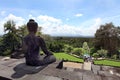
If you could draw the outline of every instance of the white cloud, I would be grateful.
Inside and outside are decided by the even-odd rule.
[[[100,18],[95,18],[97,19],[92,19],[87,21],[83,23],[81,28],[82,30],[82,35],[87,36],[94,36],[95,33],[97,29],[98,29],[102,22],[102,19]]]
[[[80,17],[84,15],[80,13],[79,14],[75,14],[76,17]]]
[[[66,25],[64,24],[64,25],[58,26],[57,24],[56,27],[47,25],[46,27],[43,27],[43,30],[42,31],[43,31],[43,33],[49,34],[53,36],[78,36],[78,35],[80,36],[81,33],[81,29],[74,26]],[[44,26],[45,26],[45,25]]]
[[[21,17],[16,16],[12,14],[10,14],[6,17],[5,17],[3,21],[5,22],[9,20],[11,20],[15,21],[17,27],[23,25],[25,21],[25,19]]]
[[[96,31],[99,27],[99,24],[100,26],[102,20],[101,19],[101,18],[92,19],[85,22],[79,26],[72,26],[68,24],[64,24],[61,19],[59,19],[49,16],[45,15],[41,15],[37,17],[35,17],[30,14],[28,17],[29,18],[35,19],[36,22],[38,22],[39,26],[42,26],[42,33],[47,34],[54,36],[93,36]],[[27,22],[23,17],[19,17],[12,14],[9,14],[9,15],[2,19],[0,19],[0,25],[2,25],[8,20],[13,20],[15,21],[17,26],[19,26],[25,24],[25,22]],[[3,30],[4,30],[3,26],[0,27],[1,28],[0,30],[0,34],[3,34]]]
[[[77,27],[79,26],[73,26],[65,24],[64,25],[62,21],[59,22],[59,18],[58,20],[55,18],[54,17],[55,21],[52,20],[52,23],[51,21],[47,19],[47,20],[43,18],[40,20],[43,20],[45,22],[40,24],[42,27],[42,32],[46,34],[49,34],[53,36],[61,36],[59,35],[68,36],[83,36],[81,35],[86,36],[94,36],[94,34],[99,27],[99,26],[101,23],[101,18],[92,19],[87,21],[82,24],[82,26]],[[86,25],[87,24],[89,25]]]
[[[23,25],[25,21],[25,19],[21,17],[18,17],[12,14],[10,14],[4,18],[0,18],[0,26],[1,24],[0,29],[0,35],[3,34],[4,34],[4,23],[9,20],[14,20],[16,24],[16,28],[19,26]]]
[[[53,36],[94,36],[94,34],[99,27],[102,21],[101,18],[92,19],[84,22],[84,23],[79,26],[73,26],[65,24],[63,24],[63,22],[59,19],[53,17],[47,16],[42,16],[42,15],[37,18],[39,19],[38,22],[40,25],[41,27],[42,25],[42,32],[46,34],[49,34]]]
[[[0,35],[4,34],[4,29],[3,24],[4,26],[4,21],[1,21],[0,19],[0,26],[1,24],[0,29]]]
[[[57,19],[53,17],[45,15],[41,15],[36,18],[44,22],[48,22],[57,23],[59,23],[63,22],[59,19]]]
[[[49,34],[53,36],[74,36],[79,35],[80,31],[81,33],[80,28],[77,28],[77,27],[64,24],[63,23],[61,20],[50,16],[45,16],[41,15],[37,17],[38,21],[40,25],[41,27],[42,25],[42,32],[46,34]]]

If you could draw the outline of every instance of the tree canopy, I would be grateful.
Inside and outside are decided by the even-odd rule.
[[[119,41],[120,37],[120,27],[117,27],[112,24],[114,23],[108,23],[104,25],[101,25],[99,29],[96,31],[95,36],[95,48],[100,49],[102,48],[108,50],[108,54],[109,52],[108,56],[111,56],[117,52],[119,45],[120,47],[120,41],[119,43],[120,39]]]

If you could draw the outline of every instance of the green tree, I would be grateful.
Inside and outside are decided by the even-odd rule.
[[[98,53],[93,53],[92,57],[93,56],[96,60],[99,56],[99,54]]]
[[[23,25],[19,27],[17,31],[17,35],[21,38],[22,38],[28,34],[27,27],[27,25]]]
[[[37,36],[41,36],[42,34],[41,29],[42,31],[42,27],[39,26],[37,32]]]
[[[20,48],[23,44],[23,40],[24,36],[26,36],[28,33],[27,29],[27,25],[23,25],[21,26],[17,29],[17,33],[16,33],[18,36],[20,40],[20,45],[21,43]]]
[[[15,22],[11,20],[10,20],[8,21],[4,24],[4,31],[7,33],[3,35],[1,39],[0,48],[0,52],[1,54],[0,55],[7,55],[11,54],[12,51],[13,53],[18,46],[19,44],[19,38],[17,34],[16,35],[17,31],[15,27]]]
[[[116,60],[117,59],[117,55],[115,54],[111,57]]]
[[[84,54],[90,54],[90,50],[88,45],[87,42],[84,42],[83,45],[83,47],[82,47],[84,51]]]
[[[103,49],[99,50],[96,52],[100,55],[98,56],[105,58],[108,52],[107,50]]]
[[[83,54],[83,48],[74,48],[72,52],[72,54],[74,54],[78,56],[82,56]]]
[[[8,45],[6,46],[10,47],[11,51],[14,51],[17,46],[19,43],[19,39],[17,34],[15,33],[17,33],[17,29],[15,27],[15,22],[12,20],[7,21],[4,25],[4,31],[7,32],[4,36],[5,37],[3,37],[5,42],[3,43],[8,43]]]
[[[64,51],[67,53],[71,53],[73,49],[73,47],[69,45],[64,45]]]
[[[120,45],[119,41],[120,42],[119,38],[120,36],[120,27],[116,27],[111,23],[107,23],[109,24],[101,25],[100,28],[96,31],[95,36],[95,48],[98,50],[101,48],[108,50],[108,54],[109,52],[108,56],[111,56],[116,53],[118,48]]]
[[[63,44],[56,41],[54,41],[50,43],[48,49],[50,49],[50,51],[55,52],[63,52],[64,45]]]

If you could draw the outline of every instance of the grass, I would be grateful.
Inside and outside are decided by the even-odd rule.
[[[62,53],[54,53],[54,55],[58,60],[62,60],[62,59],[74,62],[82,62],[83,64],[83,59],[78,58],[68,54],[64,53],[60,52]],[[120,67],[120,61],[106,60],[96,60],[95,59],[94,64],[98,65],[111,66],[116,67]]]
[[[83,62],[83,59],[77,58],[71,55],[64,53],[60,52],[62,53],[54,53],[54,55],[58,60],[62,60],[62,59],[74,62]]]
[[[96,60],[95,59],[94,64],[101,65],[112,66],[116,67],[120,67],[120,62],[118,61],[106,60]]]

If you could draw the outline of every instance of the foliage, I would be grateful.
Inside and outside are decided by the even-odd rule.
[[[64,52],[69,53],[71,53],[73,49],[73,47],[69,45],[64,45]]]
[[[120,46],[120,42],[119,38],[120,34],[120,27],[116,27],[111,23],[107,23],[109,24],[101,25],[100,28],[96,31],[95,36],[95,48],[99,50],[101,48],[108,50],[108,54],[109,52],[108,56],[110,56],[115,55],[112,53],[116,53],[119,46]]]
[[[72,54],[74,54],[78,56],[82,56],[83,54],[83,49],[81,48],[74,48],[72,52]]]
[[[12,33],[16,32],[15,23],[13,20],[8,20],[4,25],[4,31],[6,32],[7,30],[8,33]]]
[[[11,54],[11,50],[9,49],[7,49],[7,50],[3,52],[4,56],[10,55]]]
[[[63,44],[56,41],[52,41],[54,42],[49,43],[49,45],[48,49],[53,52],[63,52],[64,45]]]
[[[27,25],[23,25],[19,27],[17,31],[18,36],[22,39],[22,38],[28,34],[27,27]]]
[[[91,48],[90,49],[90,55],[92,56],[94,52],[95,54],[97,51],[97,49],[93,47]]]
[[[83,43],[86,42],[88,42],[86,43],[90,46],[88,47],[92,47],[93,46],[93,42],[94,38],[92,37],[52,37],[52,38],[60,43],[66,44],[71,46],[75,48],[78,47],[76,48],[82,47]]]
[[[36,34],[38,35],[36,36],[41,36],[42,35],[41,31],[42,27],[39,26]]]
[[[115,54],[111,57],[116,60],[117,59],[117,55]]]
[[[83,55],[84,54],[90,54],[90,50],[88,45],[87,42],[84,42],[83,45],[83,47],[82,47],[84,51]]]
[[[92,57],[93,56],[96,60],[99,56],[99,54],[98,53],[93,53]]]
[[[19,42],[19,38],[17,34],[15,33],[17,33],[17,29],[15,27],[15,22],[11,20],[7,21],[4,25],[4,31],[7,33],[3,35],[0,46],[1,55],[6,55],[11,53],[9,52],[13,52],[16,48],[17,46],[18,48]]]
[[[72,61],[83,62],[83,59],[77,58],[71,55],[64,53],[54,53],[55,57],[59,60],[65,59],[64,60]]]
[[[102,50],[98,50],[97,53],[98,55],[99,53],[99,57],[103,57],[103,58],[107,56],[108,51],[104,49],[100,49]]]

